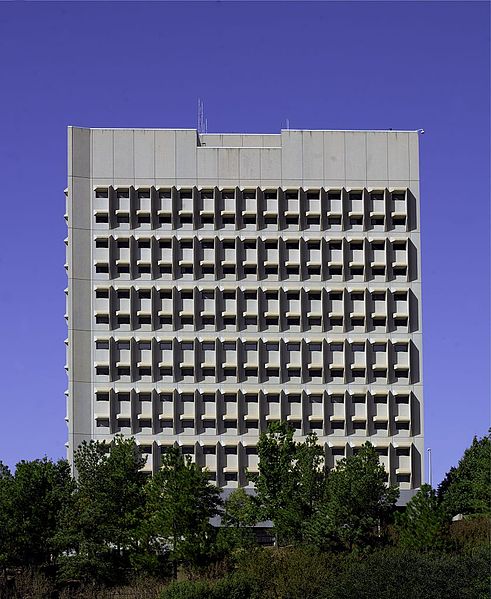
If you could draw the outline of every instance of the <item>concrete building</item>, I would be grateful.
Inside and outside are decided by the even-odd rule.
[[[299,438],[314,430],[320,438],[329,466],[371,440],[391,478],[407,496],[423,482],[423,423],[418,144],[417,131],[284,131],[269,135],[198,134],[196,130],[130,129],[88,129],[69,127],[67,211],[67,315],[69,332],[67,341],[69,457],[83,439],[109,439],[117,433],[135,436],[148,455],[147,469],[156,471],[164,448],[176,443],[209,469],[213,480],[228,487],[247,484],[246,470],[257,470],[256,441],[271,420],[285,419],[295,427]]]

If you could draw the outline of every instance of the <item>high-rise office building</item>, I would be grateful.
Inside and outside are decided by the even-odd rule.
[[[367,439],[375,446],[391,480],[407,495],[421,484],[423,473],[423,424],[418,145],[417,131],[282,131],[280,135],[206,134],[184,129],[89,129],[69,128],[67,211],[68,397],[69,458],[83,439],[109,439],[117,433],[134,436],[148,456],[147,469],[155,471],[166,448],[175,443],[209,469],[211,478],[228,487],[247,484],[247,471],[257,470],[256,441],[271,421],[290,421],[299,438],[314,431],[325,449],[327,465],[355,452]]]

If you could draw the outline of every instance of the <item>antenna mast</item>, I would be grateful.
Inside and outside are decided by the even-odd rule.
[[[198,97],[197,116],[197,127],[198,133],[207,133],[208,129],[208,123],[205,117],[204,108],[204,102]]]

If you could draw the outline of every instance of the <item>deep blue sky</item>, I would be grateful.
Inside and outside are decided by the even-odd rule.
[[[66,185],[66,125],[99,127],[196,127],[196,97],[204,99],[210,132],[278,132],[288,118],[292,128],[333,129],[426,129],[421,141],[425,413],[427,446],[433,447],[435,483],[458,459],[475,434],[484,435],[490,422],[489,199],[490,5],[484,2],[248,3],[0,3],[0,148],[2,232],[0,254],[2,337],[0,344],[0,459],[12,465],[17,461],[46,455],[57,458],[65,455],[65,391],[64,250],[64,189]]]

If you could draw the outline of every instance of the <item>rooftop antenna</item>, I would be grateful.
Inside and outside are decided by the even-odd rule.
[[[198,97],[197,118],[197,125],[198,133],[207,133],[207,119],[205,119],[204,112],[204,102],[199,98]]]
[[[289,130],[290,130],[290,121],[288,117],[286,120],[286,129]]]

